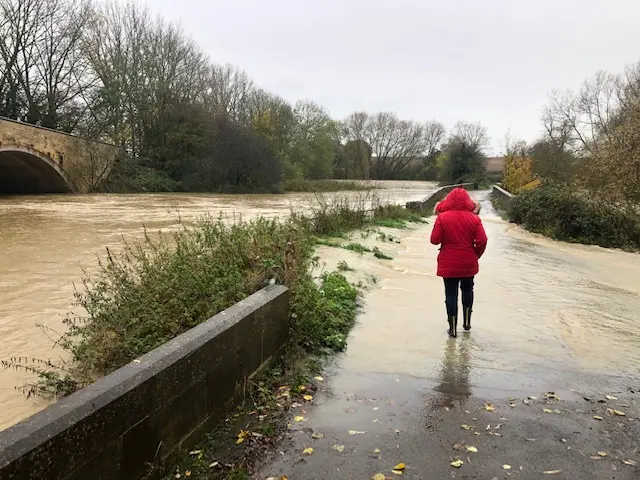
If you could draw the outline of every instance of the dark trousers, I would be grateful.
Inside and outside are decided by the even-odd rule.
[[[466,278],[444,278],[445,292],[445,300],[448,317],[457,317],[458,313],[458,288],[460,288],[462,295],[462,303],[463,307],[472,308],[474,297],[474,277],[468,277]]]

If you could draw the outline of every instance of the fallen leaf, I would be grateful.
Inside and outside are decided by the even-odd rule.
[[[528,399],[531,400],[537,400],[537,397],[533,396],[528,396]]]
[[[307,420],[304,418],[306,417],[300,416],[295,416],[294,419],[294,421],[299,422]]]
[[[201,450],[192,450],[192,451],[188,453],[193,456],[196,455],[200,454],[203,451]]]
[[[625,465],[634,466],[638,463],[632,460],[624,460],[622,461]]]
[[[602,458],[598,456],[590,456],[589,458],[593,460],[599,460]]]
[[[467,446],[466,448],[467,452],[477,453],[478,451],[477,447],[473,446]]]
[[[305,401],[311,401],[313,400],[313,396],[308,394],[306,395],[304,395],[303,398]]]
[[[544,408],[543,411],[545,413],[552,413],[552,410],[550,409]]]
[[[593,417],[594,419],[599,420],[603,420],[603,417],[597,415]]]
[[[319,433],[314,433],[310,436],[312,436],[312,438],[317,439],[321,439],[325,436],[323,434]]]
[[[531,401],[527,399],[523,399],[523,403],[526,405],[531,405]]]
[[[392,470],[403,471],[406,467],[407,466],[403,463],[399,463],[395,467],[394,466]]]
[[[374,451],[374,453],[375,453],[377,454],[381,452],[382,451],[378,448],[377,447]]]
[[[617,400],[617,397],[609,395],[605,395],[605,398],[608,400]]]
[[[456,459],[450,463],[450,465],[456,468],[460,468],[464,463],[462,460],[458,459]]]
[[[601,457],[605,457],[609,454],[606,452],[602,451],[598,451],[597,454]]]
[[[403,475],[403,471],[399,470],[392,470],[392,474],[393,473],[396,475]]]
[[[315,379],[316,381],[321,382],[324,380],[322,376],[316,376]]]
[[[192,476],[191,475],[191,471],[190,470],[186,470],[185,472],[185,476],[188,477]]]
[[[338,452],[341,453],[344,451],[344,445],[336,445],[338,444],[332,446],[332,448]]]
[[[218,463],[220,462],[216,461],[214,462],[210,464],[209,463],[209,468],[214,468],[220,464]]]
[[[305,455],[309,455],[313,454],[314,449],[311,447],[309,447],[305,449],[304,448],[303,453]]]
[[[517,407],[516,406],[516,404],[514,403],[510,403],[510,407],[513,408]]]
[[[526,441],[536,441],[536,439],[534,438],[527,438]]]
[[[562,472],[563,471],[559,469],[557,470],[548,470],[543,472],[543,474],[548,475],[553,475],[558,474]]]
[[[618,416],[625,416],[627,415],[623,412],[619,410],[612,410],[612,413]]]
[[[349,430],[349,435],[353,435],[364,434],[367,432],[365,431],[363,431]]]
[[[379,410],[379,407],[375,406],[377,407],[373,407],[373,411],[375,411]]]
[[[481,434],[478,432],[474,432],[475,435],[479,436]]]
[[[236,444],[240,444],[244,442],[245,438],[243,437],[238,437],[236,441]]]
[[[506,464],[504,464],[503,467],[504,470],[510,470],[512,467],[510,465]]]
[[[487,403],[485,406],[485,409],[490,412],[494,411],[495,409],[495,408],[491,403]]]
[[[386,480],[386,476],[385,475],[381,473],[377,473],[371,477],[371,480]]]
[[[472,427],[466,424],[462,424],[461,427],[462,428],[466,430],[470,430],[474,427]]]

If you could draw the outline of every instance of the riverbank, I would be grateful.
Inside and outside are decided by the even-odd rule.
[[[253,393],[229,415],[225,422],[205,437],[201,443],[190,451],[177,466],[168,472],[164,478],[250,479],[262,463],[288,435],[293,425],[305,425],[307,412],[316,401],[316,395],[321,395],[327,382],[322,373],[335,359],[331,356],[315,356],[305,358],[297,357],[294,363],[279,364],[255,381]],[[386,221],[380,221],[366,228],[329,238],[321,239],[315,251],[319,261],[314,269],[314,276],[325,272],[338,271],[360,290],[366,304],[367,292],[375,292],[380,286],[388,272],[395,269],[393,257],[402,250],[403,239],[428,227],[419,223],[407,224],[397,218],[390,227]],[[339,338],[340,345],[345,346],[344,340]]]

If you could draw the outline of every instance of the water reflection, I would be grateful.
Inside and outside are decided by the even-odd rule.
[[[440,374],[440,382],[435,388],[435,390],[448,396],[469,397],[472,393],[469,379],[471,371],[470,357],[470,353],[469,349],[471,340],[468,333],[464,333],[457,339],[448,339],[445,349]]]

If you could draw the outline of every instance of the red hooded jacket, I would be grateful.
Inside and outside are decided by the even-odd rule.
[[[467,191],[462,188],[456,188],[449,193],[436,210],[438,214],[431,235],[431,243],[435,245],[441,245],[438,257],[437,275],[446,278],[463,278],[475,276],[479,270],[478,260],[484,253],[487,243],[487,237],[479,216],[472,212],[475,206]]]

